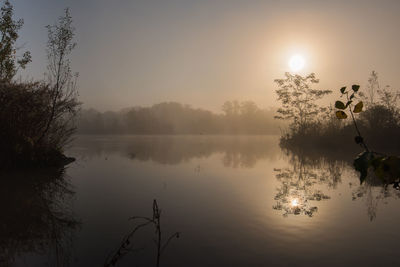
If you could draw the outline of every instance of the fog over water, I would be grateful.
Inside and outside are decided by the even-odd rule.
[[[282,78],[284,72],[291,71],[288,64],[290,58],[295,54],[302,54],[306,62],[301,74],[315,72],[320,80],[319,88],[333,90],[355,82],[365,87],[370,71],[375,70],[380,74],[382,85],[388,84],[396,88],[400,87],[398,64],[400,57],[398,50],[400,38],[396,31],[400,25],[400,2],[396,0],[373,1],[369,0],[307,1],[209,0],[151,0],[119,1],[91,0],[80,1],[74,0],[51,1],[47,0],[14,0],[16,16],[25,19],[25,24],[21,31],[19,43],[32,52],[34,65],[30,65],[22,75],[41,78],[46,69],[45,43],[47,32],[44,26],[54,22],[65,7],[70,7],[74,22],[78,46],[71,58],[73,70],[80,72],[79,85],[80,99],[86,108],[117,111],[122,108],[141,105],[148,106],[165,101],[176,101],[217,112],[226,100],[253,100],[260,108],[277,107],[274,79]]]

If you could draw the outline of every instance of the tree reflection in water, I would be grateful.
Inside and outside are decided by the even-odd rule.
[[[89,158],[97,156],[108,156],[114,153],[122,154],[133,160],[142,162],[151,161],[161,164],[174,165],[190,162],[192,159],[207,158],[215,154],[222,154],[222,163],[225,167],[236,168],[253,168],[259,160],[276,158],[280,153],[280,149],[277,143],[277,137],[273,136],[203,136],[126,136],[122,137],[104,136],[93,137],[91,136],[81,136],[76,140],[74,144],[76,148],[86,148],[79,151],[79,155],[84,158]]]
[[[275,196],[276,203],[273,207],[273,209],[282,211],[285,217],[291,214],[298,215],[302,214],[311,217],[318,211],[318,207],[314,204],[319,201],[330,199],[330,197],[322,191],[322,187],[336,188],[337,184],[341,182],[341,178],[343,169],[343,163],[336,161],[328,161],[323,158],[311,158],[302,153],[294,153],[285,151],[289,159],[290,167],[282,169],[273,169],[276,173],[276,178],[280,183]]]
[[[352,200],[363,199],[367,207],[367,214],[370,221],[374,220],[377,215],[377,210],[380,203],[387,204],[389,199],[400,199],[400,193],[399,189],[389,184],[384,183],[381,179],[374,175],[371,170],[361,185],[354,187],[351,183],[349,184],[351,188],[354,188],[352,191]]]
[[[70,204],[74,193],[69,184],[64,177],[65,172],[64,169],[48,169],[26,172],[0,173],[0,207],[2,215],[0,222],[0,266],[9,266],[13,265],[15,258],[30,254],[48,255],[48,261],[50,266],[65,266],[69,264],[69,259],[72,235],[75,229],[79,226],[79,222],[75,219],[70,208]]]
[[[313,154],[303,151],[297,151],[283,150],[289,159],[290,167],[282,169],[274,169],[276,173],[276,178],[280,183],[275,196],[276,203],[273,207],[273,209],[282,211],[285,217],[291,214],[298,215],[302,214],[311,217],[318,211],[317,202],[331,198],[323,192],[323,188],[334,189],[341,183],[343,174],[346,173],[345,178],[350,179],[350,175],[358,176],[360,174],[354,170],[352,159],[338,160],[338,155],[329,155],[320,153]],[[396,199],[400,198],[400,193],[399,188],[395,185],[385,183],[374,174],[371,169],[362,184],[348,182],[352,190],[352,200],[354,201],[359,199],[364,201],[367,207],[367,213],[369,220],[375,219],[377,215],[377,210],[380,203],[386,204],[389,199]]]

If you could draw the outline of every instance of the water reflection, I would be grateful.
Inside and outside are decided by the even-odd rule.
[[[352,159],[342,160],[338,160],[336,155],[321,152],[320,154],[310,153],[307,151],[298,151],[284,150],[288,159],[289,167],[280,169],[274,168],[276,178],[280,183],[275,196],[276,203],[272,208],[281,211],[286,218],[289,214],[298,215],[305,215],[312,217],[318,210],[318,202],[332,198],[323,191],[325,190],[336,189],[344,177],[348,180],[360,176],[354,169]],[[400,191],[395,187],[385,183],[371,172],[369,174],[363,183],[357,182],[348,182],[351,189],[351,197],[353,201],[358,200],[364,201],[367,207],[367,211],[368,217],[371,221],[376,218],[379,204],[387,204],[390,198],[400,198]]]
[[[88,158],[105,156],[113,153],[118,154],[122,154],[133,160],[142,161],[150,161],[162,164],[174,165],[190,161],[195,158],[207,158],[214,154],[219,153],[223,153],[222,163],[225,167],[238,168],[252,168],[260,159],[274,159],[280,154],[280,150],[277,144],[278,136],[130,136],[115,138],[104,136],[80,136],[74,144],[75,151],[80,148],[79,155]]]
[[[397,226],[400,216],[397,212],[399,201],[386,197],[379,201],[377,219],[371,223],[366,215],[368,207],[364,204],[369,196],[358,191],[369,185],[374,193],[370,199],[376,200],[376,194],[385,189],[383,185],[368,183],[360,185],[358,173],[352,168],[352,157],[358,153],[347,153],[349,159],[343,159],[346,153],[335,155],[314,151],[280,151],[278,140],[266,137],[222,137],[196,136],[153,137],[90,136],[79,139],[67,154],[79,158],[67,171],[77,191],[76,211],[85,223],[74,242],[74,266],[102,266],[104,260],[112,248],[120,243],[121,237],[130,231],[131,225],[126,219],[134,215],[147,214],[149,200],[157,198],[164,207],[162,223],[169,234],[178,229],[183,235],[179,242],[172,242],[162,260],[162,266],[306,266],[313,264],[319,266],[398,265],[395,249],[399,236]],[[154,260],[153,240],[148,239],[155,232],[150,229],[143,229],[131,244],[144,249],[129,255],[120,263],[125,266],[146,266]],[[386,192],[397,194],[390,185]],[[357,199],[352,201],[353,191]],[[275,204],[279,210],[271,209]],[[387,201],[391,203],[382,206]]]
[[[128,158],[133,161],[148,162],[165,165],[177,165],[192,161],[197,163],[193,168],[193,173],[197,175],[203,171],[203,166],[196,161],[200,159],[210,159],[213,155],[218,154],[214,160],[218,161],[224,166],[230,168],[254,168],[259,160],[280,161],[282,154],[288,166],[275,169],[275,177],[280,184],[274,197],[276,202],[273,208],[282,211],[284,216],[293,215],[305,215],[311,217],[318,211],[318,206],[321,201],[329,200],[332,196],[328,191],[334,189],[345,179],[346,184],[351,181],[353,193],[348,199],[364,199],[367,204],[368,215],[372,220],[376,215],[377,203],[381,202],[385,203],[389,196],[396,198],[399,194],[392,189],[371,179],[360,185],[352,180],[358,176],[352,165],[357,151],[345,153],[338,151],[334,153],[326,151],[304,151],[282,150],[278,145],[279,136],[201,136],[120,136],[116,137],[110,136],[79,136],[73,145],[72,154],[83,160],[100,159],[106,160],[112,156]]]
[[[393,198],[396,199],[400,198],[400,192],[398,188],[391,185],[385,183],[371,172],[370,172],[362,184],[358,186],[354,186],[351,182],[349,185],[352,190],[352,201],[360,200],[364,202],[367,208],[367,214],[370,221],[374,220],[376,218],[379,205],[386,204],[388,203],[388,200]]]
[[[0,266],[13,266],[15,259],[34,254],[46,255],[47,259],[45,261],[52,266],[67,266],[69,261],[72,234],[79,224],[74,217],[70,208],[70,204],[74,193],[68,183],[64,178],[64,169],[48,169],[39,171],[4,173],[0,173],[0,207],[2,216],[0,222]]]
[[[309,157],[303,153],[297,154],[286,150],[290,167],[282,169],[273,169],[276,173],[276,178],[280,183],[275,196],[276,203],[273,207],[273,209],[282,211],[285,217],[291,214],[298,215],[303,214],[312,217],[318,210],[316,203],[319,201],[330,199],[330,196],[323,192],[324,188],[336,188],[341,179],[343,168],[343,163],[336,161],[328,161],[323,158],[313,158]]]

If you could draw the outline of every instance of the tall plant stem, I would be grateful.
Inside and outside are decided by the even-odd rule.
[[[368,153],[369,151],[369,150],[366,144],[365,143],[363,138],[360,132],[356,121],[353,113],[351,104],[349,104],[349,108],[351,116],[352,117],[353,123],[357,132],[358,136],[360,136],[362,140],[361,139],[361,144]],[[350,100],[348,96],[348,93],[346,92],[347,101],[349,102]]]

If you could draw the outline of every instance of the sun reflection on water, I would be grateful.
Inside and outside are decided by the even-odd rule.
[[[293,207],[297,207],[299,204],[298,199],[294,198],[296,199],[292,199],[291,202],[291,206]]]

